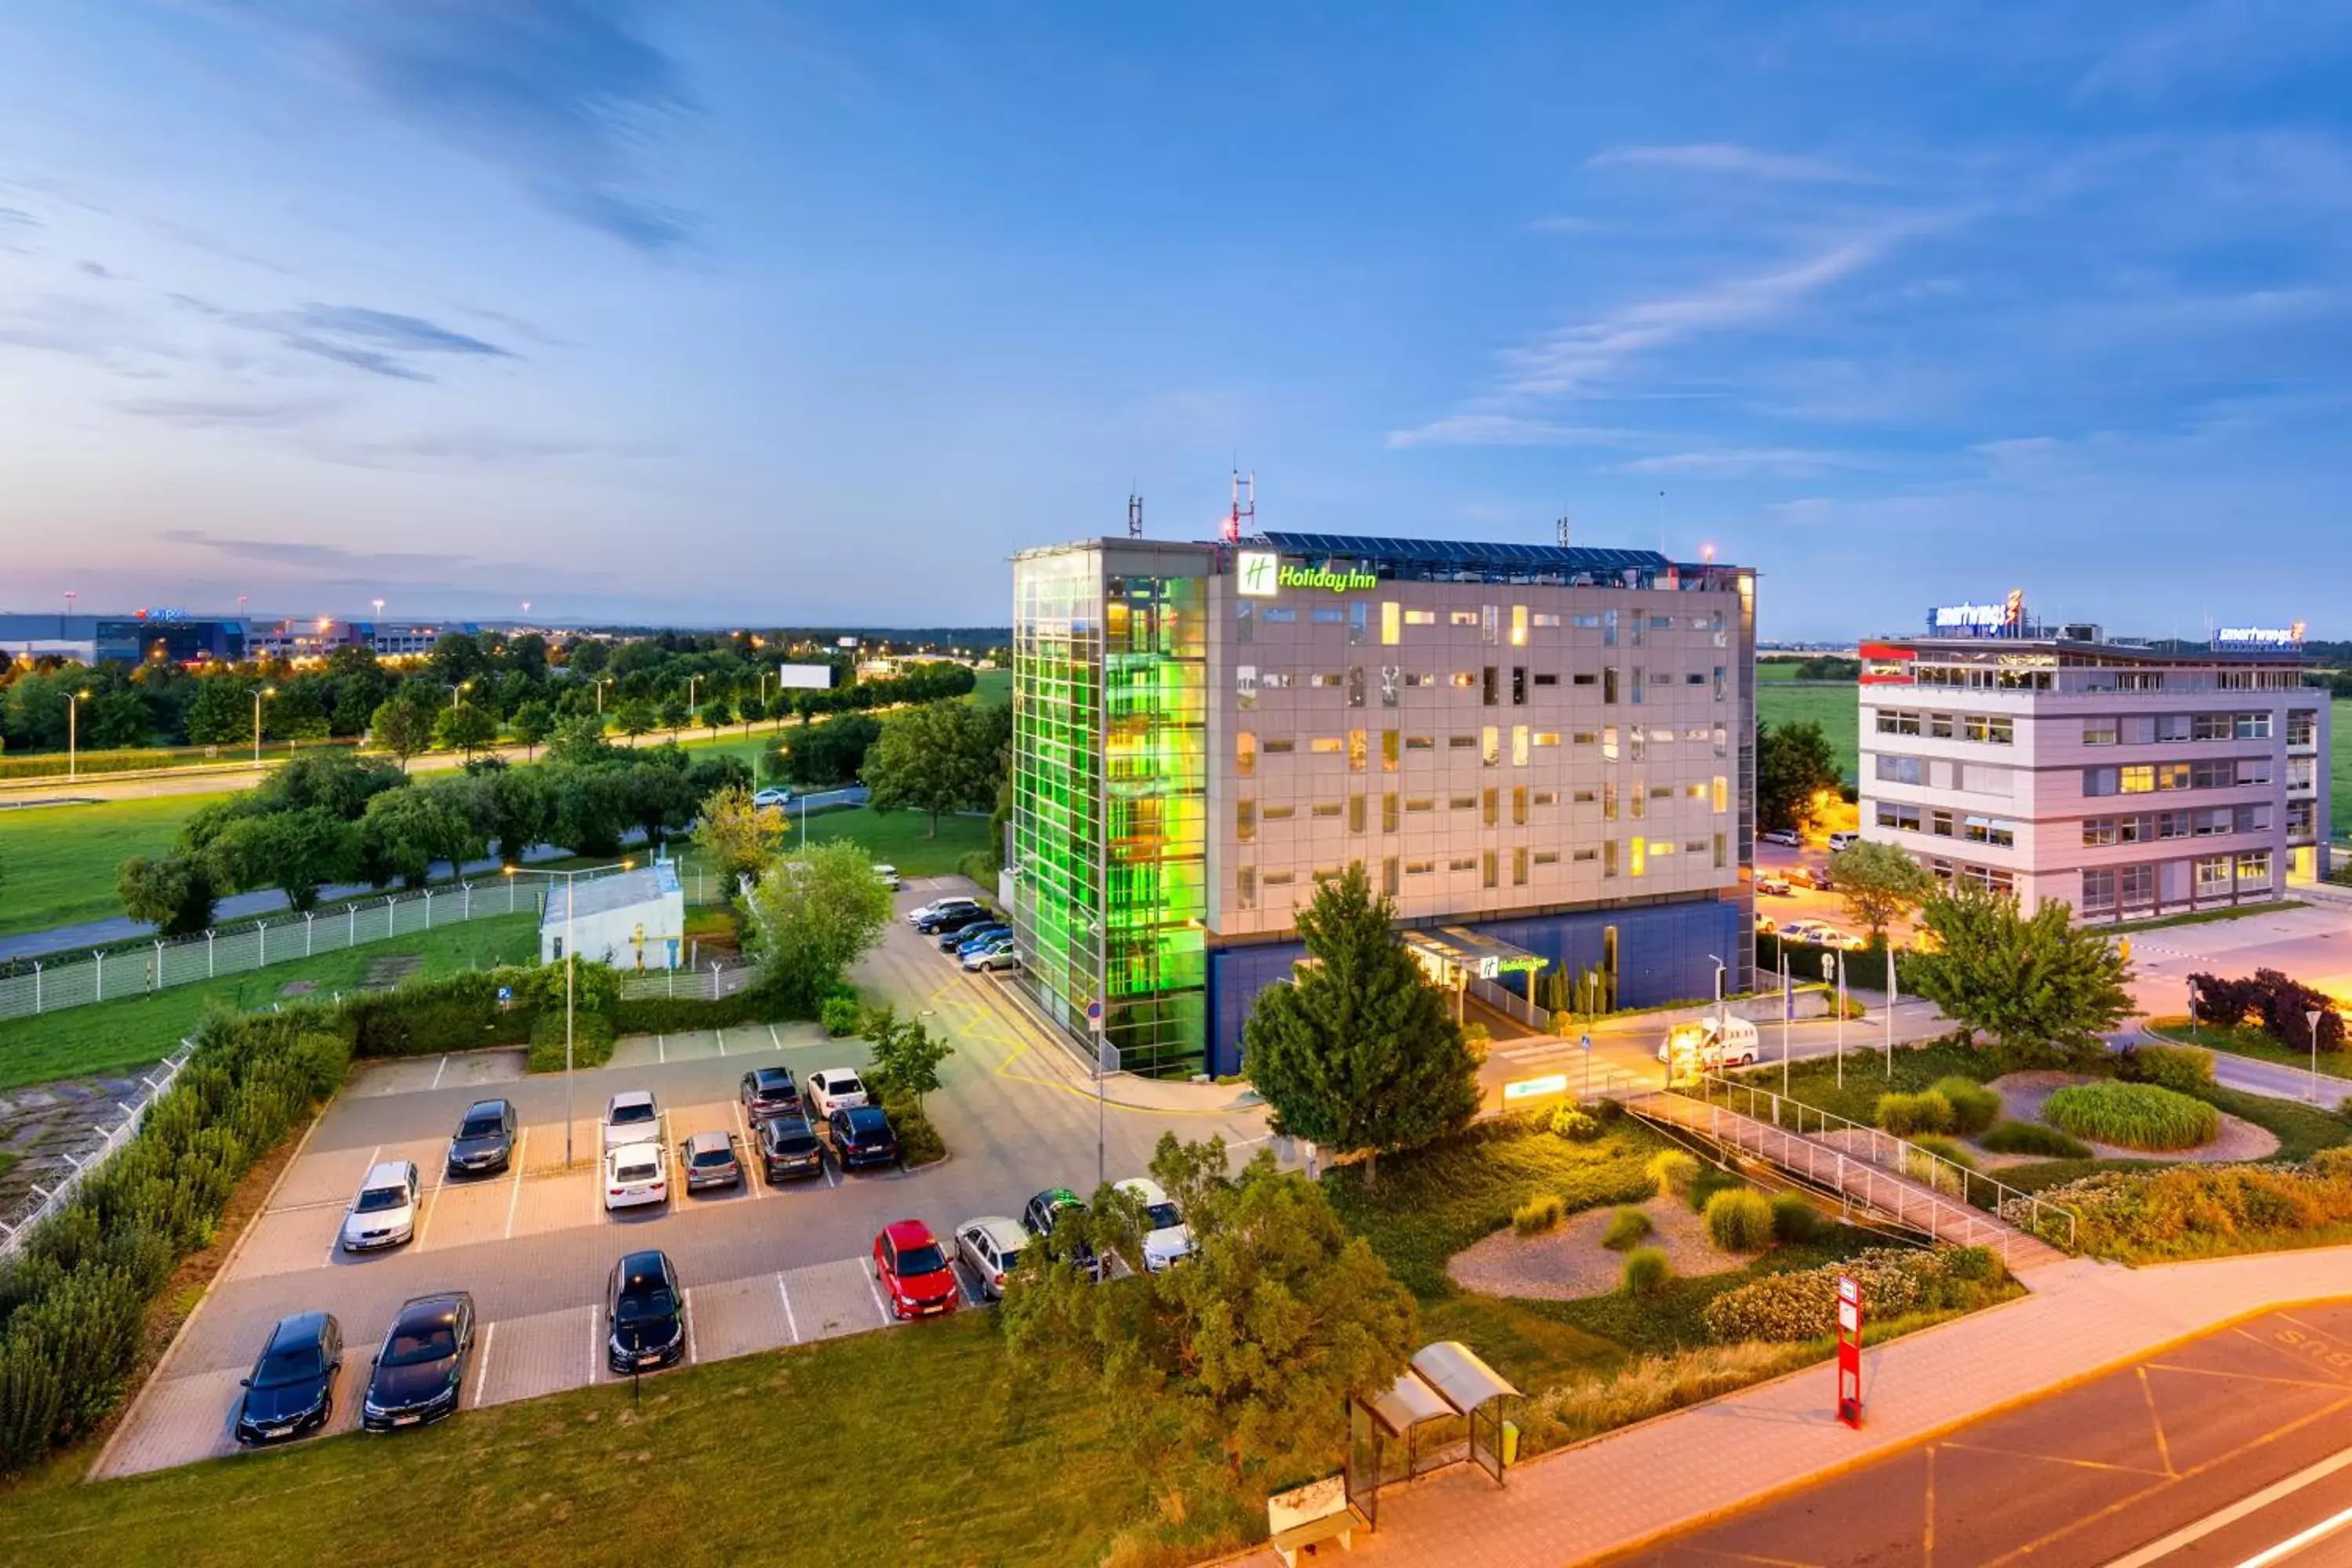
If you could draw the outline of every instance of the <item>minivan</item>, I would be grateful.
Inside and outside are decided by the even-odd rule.
[[[1759,1059],[1759,1034],[1753,1021],[1731,1016],[1724,1018],[1710,1017],[1675,1024],[1657,1049],[1657,1059],[1669,1065],[1672,1076],[1720,1069],[1727,1067],[1751,1065]]]

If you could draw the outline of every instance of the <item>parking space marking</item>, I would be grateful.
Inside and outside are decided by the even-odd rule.
[[[504,1237],[510,1239],[513,1234],[516,1212],[520,1194],[527,1150],[529,1127],[520,1130],[513,1167],[513,1184],[509,1204]]]
[[[766,1026],[774,1047],[779,1052],[783,1049],[780,1037],[777,1034],[774,1025],[772,1023]]]
[[[666,1065],[667,1058],[666,1052],[666,1037],[661,1035],[656,1034],[657,1061]]]
[[[447,1163],[446,1159],[437,1167],[436,1179],[425,1201],[415,1225],[414,1240],[418,1249],[423,1248],[432,1219],[439,1207],[447,1175]]]
[[[770,1195],[763,1158],[755,1177],[751,1162],[759,1157],[740,1100],[730,1102],[737,1132],[741,1139],[744,1182],[755,1201]]]
[[[793,1343],[797,1344],[802,1342],[783,1275],[780,1270],[775,1277],[780,1297],[782,1302]]]
[[[861,1268],[861,1271],[883,1323],[887,1326],[892,1321],[891,1313],[881,1298],[877,1285],[872,1274]]]
[[[449,1061],[448,1055],[445,1054],[441,1058],[429,1088],[438,1089]]]
[[[600,1335],[598,1331],[601,1310],[601,1305],[592,1305],[590,1309],[588,1345],[588,1382],[593,1384],[598,1382],[599,1343]]]
[[[477,1408],[482,1405],[498,1324],[494,1320],[484,1327],[478,1358],[474,1404]]]
[[[689,1288],[680,1288],[681,1310],[686,1342],[686,1358],[688,1365],[694,1364],[698,1360],[693,1304],[693,1290]]]

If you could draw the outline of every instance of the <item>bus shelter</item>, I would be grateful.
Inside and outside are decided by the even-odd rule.
[[[1390,1387],[1375,1396],[1351,1401],[1346,1496],[1377,1529],[1377,1494],[1381,1487],[1459,1462],[1473,1462],[1502,1485],[1505,1469],[1515,1459],[1516,1434],[1505,1418],[1504,1400],[1519,1398],[1518,1391],[1466,1346],[1457,1342],[1438,1342],[1423,1348]]]

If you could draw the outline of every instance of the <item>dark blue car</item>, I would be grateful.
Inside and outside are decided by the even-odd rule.
[[[897,1163],[899,1153],[897,1137],[885,1112],[874,1106],[856,1106],[835,1110],[828,1120],[828,1131],[836,1158],[845,1171]]]
[[[343,1349],[341,1323],[331,1312],[309,1312],[285,1318],[275,1326],[250,1375],[241,1381],[244,1390],[234,1430],[238,1443],[252,1446],[289,1439],[324,1426],[331,1417],[333,1382],[341,1366]]]

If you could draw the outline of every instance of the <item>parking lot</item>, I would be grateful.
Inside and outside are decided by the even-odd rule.
[[[1043,1035],[1002,991],[1006,979],[969,974],[898,921],[856,976],[868,991],[946,1034],[957,1046],[927,1107],[951,1151],[948,1161],[913,1173],[893,1169],[768,1186],[753,1176],[742,1188],[687,1195],[673,1156],[670,1200],[656,1207],[606,1213],[596,1159],[604,1100],[620,1089],[651,1089],[660,1100],[667,1147],[699,1131],[729,1131],[753,1147],[736,1091],[745,1070],[782,1064],[795,1073],[865,1063],[863,1042],[826,1040],[812,1024],[757,1025],[622,1040],[609,1067],[575,1074],[568,1116],[573,1160],[566,1165],[567,1100],[562,1075],[524,1077],[520,1049],[364,1065],[321,1117],[99,1464],[100,1476],[131,1474],[227,1453],[240,1383],[273,1323],[294,1311],[329,1310],[341,1319],[348,1346],[331,1427],[355,1428],[371,1355],[404,1300],[452,1288],[474,1294],[481,1327],[461,1400],[467,1406],[522,1399],[604,1380],[603,1300],[608,1268],[622,1252],[657,1246],[672,1257],[685,1289],[688,1361],[740,1355],[894,1324],[868,1263],[873,1237],[893,1219],[920,1218],[945,1242],[959,1223],[982,1214],[1016,1215],[1032,1193],[1055,1184],[1087,1191],[1095,1184],[1097,1111],[1089,1083],[1067,1051]],[[1111,1180],[1142,1173],[1162,1131],[1246,1145],[1265,1139],[1263,1111],[1235,1104],[1234,1089],[1148,1084],[1101,1111],[1104,1167]],[[413,1240],[388,1252],[355,1257],[337,1250],[339,1226],[365,1171],[397,1159],[415,1162],[425,1187]],[[467,1104],[491,1095],[512,1100],[522,1128],[509,1173],[457,1180],[443,1174],[447,1139]],[[937,894],[911,886],[898,899],[902,910]]]

